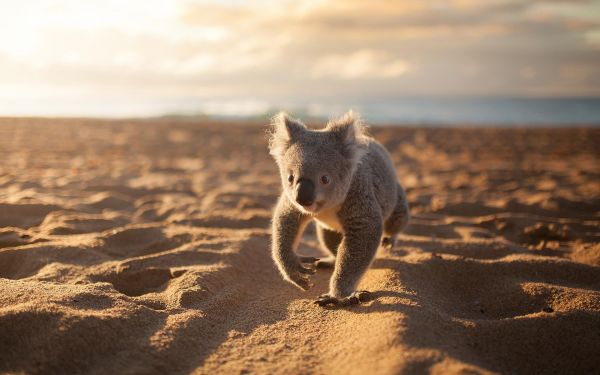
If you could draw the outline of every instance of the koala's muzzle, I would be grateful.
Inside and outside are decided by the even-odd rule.
[[[299,179],[297,189],[296,201],[303,206],[309,206],[313,204],[315,200],[315,188],[314,184],[311,180],[305,179]]]

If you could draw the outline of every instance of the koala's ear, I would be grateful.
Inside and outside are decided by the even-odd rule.
[[[325,130],[332,133],[341,144],[344,155],[350,159],[355,163],[359,161],[367,150],[367,138],[365,128],[361,121],[359,116],[351,111],[350,111],[338,119],[329,121]]]
[[[269,144],[269,148],[270,154],[276,158],[283,154],[283,153],[293,139],[296,136],[307,129],[303,123],[296,119],[291,118],[284,112],[280,112],[272,118],[271,122]]]

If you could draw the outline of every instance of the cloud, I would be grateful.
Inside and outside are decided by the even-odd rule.
[[[399,77],[407,72],[408,68],[408,64],[404,61],[399,59],[387,60],[380,52],[369,50],[360,50],[348,55],[339,55],[335,54],[326,56],[317,61],[312,68],[311,76],[314,78],[335,77],[342,79],[366,79],[373,78],[378,79]]]
[[[22,98],[54,91],[61,94],[105,98],[117,95],[155,102],[206,102],[218,109],[220,99],[236,103],[306,103],[325,100],[348,102],[365,98],[390,98],[406,96],[501,95],[548,95],[553,96],[600,95],[600,3],[596,1],[459,0],[447,1],[406,0],[402,2],[343,0],[290,1],[262,0],[258,2],[184,0],[176,1],[96,1],[76,2],[60,0],[31,3],[0,0],[2,8],[11,7],[11,12],[0,13],[0,86],[18,89]]]

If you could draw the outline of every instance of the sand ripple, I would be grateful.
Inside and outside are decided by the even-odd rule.
[[[0,119],[0,149],[6,157],[0,167],[0,371],[36,373],[359,373],[592,373],[600,368],[600,175],[598,171],[600,130],[543,130],[376,129],[372,132],[389,148],[407,188],[415,218],[395,249],[381,252],[360,286],[374,292],[374,300],[354,308],[331,310],[315,307],[311,300],[326,290],[330,272],[318,272],[313,291],[300,292],[282,281],[269,258],[269,214],[279,192],[277,172],[268,155],[262,128],[253,125],[144,121],[53,120]],[[314,233],[310,228],[299,249],[306,254],[319,254]]]

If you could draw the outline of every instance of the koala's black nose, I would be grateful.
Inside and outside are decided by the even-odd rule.
[[[315,188],[314,183],[310,180],[301,178],[298,181],[297,193],[296,200],[300,205],[305,206],[309,206],[313,204],[315,199]]]

